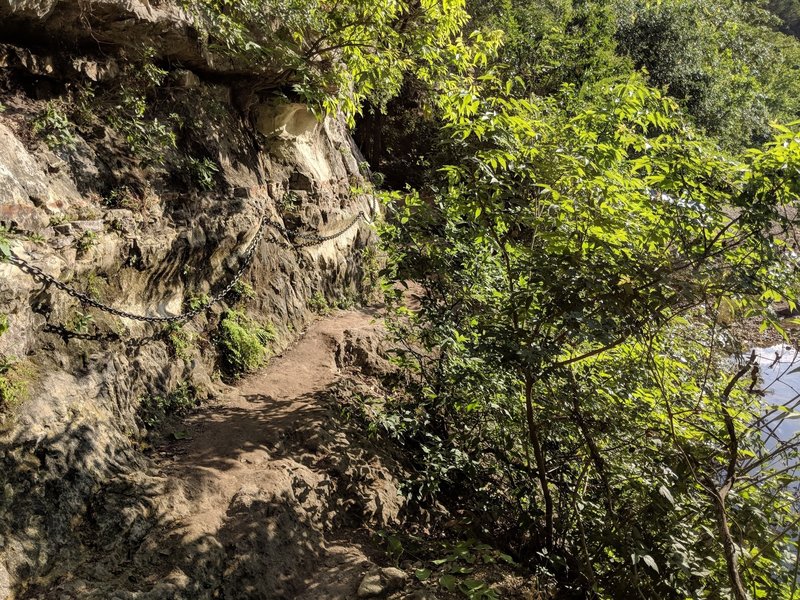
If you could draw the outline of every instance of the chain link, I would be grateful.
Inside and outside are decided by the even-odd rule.
[[[122,318],[151,323],[176,323],[188,321],[224,299],[241,279],[251,264],[257,248],[264,237],[266,226],[273,227],[291,242],[288,246],[297,250],[321,244],[339,238],[350,230],[361,220],[368,224],[372,224],[363,211],[360,212],[343,228],[335,233],[323,236],[315,233],[292,235],[282,224],[262,216],[256,233],[242,256],[241,263],[235,275],[225,287],[200,306],[176,315],[166,316],[157,316],[141,315],[124,311],[102,303],[46,273],[40,268],[17,256],[12,250],[5,259],[38,282],[51,285],[70,296],[79,300],[82,304]],[[271,241],[281,243],[272,236]],[[374,213],[374,207],[370,206],[370,211]],[[303,240],[295,243],[296,239]]]

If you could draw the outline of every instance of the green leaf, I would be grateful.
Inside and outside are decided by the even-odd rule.
[[[430,569],[423,568],[421,569],[416,569],[415,574],[416,578],[420,581],[426,581],[430,577],[431,573]]]
[[[509,555],[507,554],[501,553],[498,555],[500,559],[507,563],[511,565],[515,565],[516,563],[514,559]]]
[[[458,567],[454,567],[450,569],[450,572],[456,574],[469,574],[473,572],[474,568],[462,566]]]
[[[399,538],[395,536],[389,536],[388,541],[388,553],[393,556],[398,557],[403,554],[403,545]]]
[[[472,579],[467,579],[460,583],[461,585],[467,593],[472,593],[489,588],[484,582]]]
[[[660,573],[657,565],[654,559],[649,555],[644,555],[640,558],[642,558],[646,565],[653,569],[656,573]]]
[[[449,591],[456,591],[458,581],[453,575],[447,574],[443,574],[439,579],[439,585]]]

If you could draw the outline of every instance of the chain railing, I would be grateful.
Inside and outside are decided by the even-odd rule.
[[[42,269],[20,257],[9,249],[4,249],[5,259],[38,282],[51,285],[86,305],[121,318],[150,323],[178,323],[188,321],[220,302],[226,297],[241,279],[251,264],[257,247],[264,238],[266,227],[273,227],[289,240],[289,246],[297,250],[318,245],[339,238],[349,231],[361,220],[368,224],[372,224],[362,209],[341,229],[333,234],[323,235],[316,233],[304,233],[292,234],[280,223],[267,219],[266,215],[262,216],[257,232],[247,247],[241,259],[241,264],[233,277],[226,286],[202,304],[192,309],[175,315],[165,316],[142,315],[124,311],[103,303],[46,273]]]

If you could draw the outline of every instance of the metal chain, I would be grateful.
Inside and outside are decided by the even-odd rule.
[[[83,304],[119,317],[149,323],[175,323],[188,321],[224,299],[240,280],[252,262],[256,250],[263,238],[266,227],[269,226],[277,230],[292,242],[291,247],[299,249],[317,245],[341,237],[361,220],[370,224],[363,210],[359,212],[341,231],[325,236],[314,234],[298,234],[294,237],[280,223],[267,219],[265,214],[260,221],[258,230],[242,256],[240,267],[227,285],[203,304],[193,309],[171,316],[152,316],[136,314],[120,310],[102,303],[46,273],[40,268],[17,256],[13,251],[9,251],[5,259],[38,282],[52,285],[68,295],[77,299]],[[305,240],[298,243],[293,243],[293,237]],[[371,206],[371,212],[375,209]]]
[[[307,234],[301,233],[296,235],[295,239],[299,238],[303,240],[294,244],[297,249],[318,245],[324,242],[333,240],[345,234],[363,218],[366,223],[366,217],[364,211],[359,211],[359,213],[341,230],[333,234],[322,236],[316,233],[311,233]]]

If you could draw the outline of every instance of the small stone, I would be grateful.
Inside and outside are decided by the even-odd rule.
[[[367,598],[376,597],[384,593],[385,589],[381,580],[380,571],[379,569],[372,569],[366,574],[361,582],[357,591],[357,598]]]
[[[80,60],[76,60],[72,63],[74,68],[92,81],[96,82],[99,78],[99,69],[97,61]]]
[[[105,228],[105,223],[101,220],[84,220],[80,221],[74,221],[60,224],[53,227],[58,232],[65,235],[72,235],[77,238],[88,232],[97,233],[103,232]]]
[[[387,567],[382,569],[381,570],[381,574],[384,580],[385,579],[393,591],[402,587],[408,579],[408,575],[400,569],[393,567]]]
[[[106,219],[111,225],[112,229],[126,233],[132,233],[135,229],[135,221],[133,211],[126,209],[110,209],[106,215]]]
[[[199,86],[201,82],[199,76],[188,70],[183,69],[181,70],[177,70],[173,75],[176,85],[182,88],[193,88]]]
[[[375,567],[366,574],[360,584],[357,593],[357,598],[367,598],[382,597],[403,587],[408,577],[406,573],[399,569],[393,567],[379,568]]]

